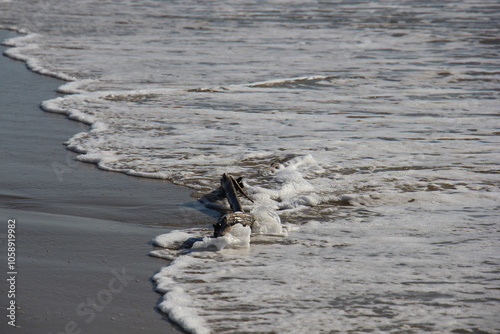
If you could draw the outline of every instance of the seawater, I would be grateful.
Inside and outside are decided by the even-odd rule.
[[[201,247],[182,253],[172,248],[187,237],[203,237],[210,232],[193,226],[155,239],[162,248],[153,253],[173,261],[154,276],[159,291],[165,295],[158,307],[190,333],[337,333],[352,332],[411,333],[431,332],[492,333],[500,331],[500,277],[499,150],[500,8],[497,1],[203,1],[67,1],[63,7],[56,1],[0,1],[0,26],[19,30],[27,35],[6,41],[9,57],[25,61],[32,70],[69,81],[58,90],[67,95],[42,103],[45,111],[58,112],[91,125],[90,130],[67,139],[68,148],[80,153],[78,160],[95,163],[101,168],[133,175],[166,179],[195,189],[199,197],[217,187],[222,172],[244,177],[248,191],[257,203],[245,203],[246,209],[258,212],[266,223],[248,239],[249,231],[239,230],[212,250]],[[210,246],[209,238],[197,245]]]

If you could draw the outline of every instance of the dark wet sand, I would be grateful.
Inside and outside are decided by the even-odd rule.
[[[16,306],[16,330],[7,324],[8,289],[5,278],[1,278],[0,333],[175,333],[180,332],[155,307],[160,296],[154,292],[150,277],[168,262],[147,256],[152,247],[149,241],[155,236],[175,228],[209,224],[212,220],[190,195],[191,190],[164,181],[136,178],[117,173],[100,171],[94,165],[75,162],[76,154],[66,151],[62,143],[76,133],[88,130],[86,125],[68,120],[63,116],[43,112],[38,107],[40,102],[57,96],[56,88],[65,82],[30,72],[23,63],[1,56],[0,61],[0,223],[1,258],[3,277],[7,277],[7,223],[9,219],[16,219]],[[0,40],[16,35],[12,32],[0,31]]]

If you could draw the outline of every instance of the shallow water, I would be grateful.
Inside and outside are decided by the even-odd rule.
[[[216,187],[223,172],[244,177],[249,194],[256,199],[257,205],[245,204],[248,210],[258,207],[276,211],[289,230],[280,236],[263,234],[253,236],[249,248],[182,254],[166,249],[165,256],[176,261],[164,271],[166,303],[159,305],[166,312],[184,310],[170,316],[191,332],[315,332],[496,332],[500,330],[498,281],[500,277],[499,178],[499,48],[500,8],[495,1],[409,1],[405,2],[227,1],[83,1],[60,6],[54,1],[0,2],[0,25],[24,29],[32,34],[6,42],[13,47],[7,55],[26,61],[31,69],[72,81],[59,89],[69,95],[43,103],[44,110],[65,114],[92,125],[92,130],[67,139],[68,148],[81,153],[79,160],[98,164],[100,168],[141,176],[167,179],[195,188],[199,197]],[[200,237],[208,232],[187,228],[185,232]]]

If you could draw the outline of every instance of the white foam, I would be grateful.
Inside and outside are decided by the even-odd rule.
[[[311,183],[304,178],[305,174],[318,171],[323,169],[317,163],[311,155],[297,156],[283,164],[276,165],[269,172],[272,177],[271,182],[274,186],[273,188],[258,186],[247,185],[246,187],[256,202],[262,209],[254,214],[263,214],[263,220],[269,220],[267,217],[272,210],[291,210],[306,206],[315,206],[321,202],[321,197],[315,193],[316,189]],[[271,227],[272,230],[276,232],[276,228]],[[275,217],[270,220],[276,221]]]
[[[253,207],[251,214],[255,217],[255,222],[252,227],[252,232],[259,234],[273,234],[282,235],[286,233],[286,230],[281,223],[281,220],[277,212],[273,210],[267,206],[262,205]]]
[[[162,270],[157,274],[153,276],[153,279],[156,283],[156,291],[165,293],[163,300],[159,303],[158,308],[163,312],[169,316],[172,321],[174,321],[191,333],[198,334],[208,334],[211,332],[203,318],[198,315],[191,306],[193,301],[189,295],[172,280],[169,276],[172,272],[172,268],[187,267],[192,263],[192,259],[186,256],[181,256],[174,261],[171,266],[162,268]]]
[[[67,110],[62,106],[61,107],[59,102],[60,102],[64,100],[61,96],[57,98],[41,102],[41,106],[44,111],[56,113],[67,114]]]
[[[171,173],[165,172],[139,172],[132,169],[126,172],[127,175],[149,178],[167,180],[172,179],[172,177]]]
[[[68,118],[77,121],[87,124],[91,125],[99,120],[96,117],[83,112],[75,108],[69,107],[70,104],[79,103],[74,101],[79,98],[69,97],[60,97],[53,99],[41,102],[41,106],[43,110],[48,112],[64,114],[68,116]],[[105,124],[104,122],[100,122],[100,124]]]
[[[461,281],[460,277],[478,275],[477,267],[468,265],[488,258],[497,263],[500,258],[492,252],[495,247],[486,240],[478,242],[490,251],[478,251],[476,242],[463,239],[457,244],[452,241],[452,230],[461,225],[457,220],[459,212],[453,213],[448,210],[448,205],[437,204],[418,214],[418,223],[408,214],[419,207],[409,204],[406,212],[401,212],[399,206],[378,209],[388,214],[364,224],[353,217],[334,222],[310,221],[288,237],[275,238],[255,236],[249,251],[195,252],[189,253],[157,275],[155,279],[163,278],[171,285],[164,292],[174,286],[190,296],[171,301],[170,307],[189,305],[193,316],[202,315],[212,328],[219,328],[226,332],[237,332],[243,330],[241,319],[252,319],[252,331],[259,332],[270,330],[289,333],[319,332],[327,330],[347,331],[355,327],[370,328],[382,328],[396,323],[415,324],[427,323],[443,332],[458,317],[466,317],[478,326],[494,323],[494,318],[487,304],[476,304],[472,309],[465,306],[471,292],[478,291],[477,285],[468,281]],[[446,306],[446,312],[440,312],[438,322],[432,311],[437,305]],[[447,218],[436,223],[435,212],[442,210],[448,212]],[[487,232],[488,228],[470,233],[473,239]],[[447,277],[442,277],[443,266],[447,268]],[[495,275],[482,273],[482,280]],[[494,205],[492,201],[482,203],[487,206]],[[473,320],[477,315],[484,320]]]
[[[252,87],[276,87],[283,86],[289,84],[305,83],[313,81],[329,80],[332,77],[326,76],[321,76],[318,75],[314,76],[310,76],[291,78],[269,80],[247,84],[245,86]]]
[[[108,130],[109,126],[108,128],[107,124],[103,123],[99,121],[95,121],[97,122],[93,122],[90,128],[90,131],[93,132],[97,132],[104,131]]]
[[[218,250],[221,250],[225,248],[247,248],[250,246],[250,242],[251,228],[248,226],[242,226],[241,224],[237,224],[232,226],[230,230],[224,236],[215,238],[211,237],[206,237],[201,241],[199,241],[193,244],[192,248],[196,250],[199,249],[206,249],[214,247]]]
[[[98,153],[87,153],[81,154],[77,156],[77,160],[83,162],[96,164],[100,169],[110,171],[117,171],[107,167],[109,163],[109,162],[118,159],[112,153],[102,152]],[[76,151],[79,151],[74,148],[72,148]]]
[[[79,94],[87,92],[86,88],[91,84],[96,81],[92,79],[84,79],[82,80],[77,80],[69,82],[60,86],[57,90],[59,93],[66,94]]]
[[[39,45],[35,41],[41,37],[41,34],[31,33],[24,36],[16,37],[4,41],[3,44],[12,47],[4,52],[5,55],[13,59],[23,61],[25,62],[27,67],[34,72],[44,75],[52,76],[62,80],[71,81],[75,80],[75,78],[64,73],[52,71],[47,69],[38,58],[28,55],[33,53],[39,49]]]
[[[177,230],[168,233],[156,236],[152,241],[154,245],[161,247],[168,248],[172,247],[176,244],[182,242],[191,237],[191,235],[185,232]]]

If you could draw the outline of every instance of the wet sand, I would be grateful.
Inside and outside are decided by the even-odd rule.
[[[42,112],[38,105],[43,101],[57,96],[56,88],[65,82],[30,72],[23,63],[1,56],[0,61],[0,160],[0,221],[1,261],[5,277],[7,273],[7,223],[10,218],[16,220],[16,330],[7,324],[8,287],[5,279],[1,280],[1,304],[0,333],[176,333],[180,331],[155,309],[159,296],[155,292],[149,278],[167,263],[163,260],[149,257],[148,253],[152,248],[150,241],[154,236],[178,227],[210,224],[213,219],[190,194],[191,190],[164,181],[139,178],[98,170],[95,165],[81,163],[75,160],[77,155],[64,149],[63,142],[75,134],[88,129],[86,125],[68,120],[64,116]],[[0,31],[0,40],[15,36],[14,32]]]

